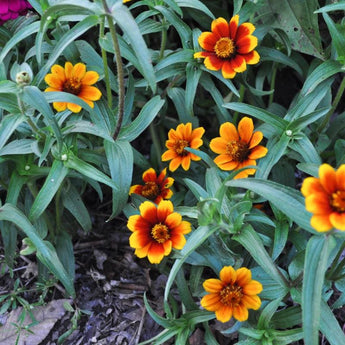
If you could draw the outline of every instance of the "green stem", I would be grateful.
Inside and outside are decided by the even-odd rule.
[[[240,91],[239,89],[240,96],[238,102],[242,102],[244,98],[245,92],[245,88],[243,84],[240,85]],[[233,122],[236,126],[238,120],[239,112],[236,111],[233,115]]]
[[[342,96],[345,89],[345,78],[344,76],[340,85],[337,93],[333,101],[331,109],[328,112],[325,116],[324,120],[323,121],[320,125],[318,129],[318,132],[321,133],[322,131],[329,122],[330,118],[334,112],[337,107],[340,100]]]
[[[152,122],[149,126],[150,135],[152,140],[155,151],[158,155],[158,162],[162,161],[160,159],[162,153],[162,149],[160,143],[160,141],[158,137],[157,132],[154,128],[154,126]]]
[[[108,68],[107,56],[106,52],[104,48],[101,48],[101,52],[104,69],[105,82],[106,86],[107,99],[108,103],[109,109],[112,109],[112,93],[110,84],[110,80]],[[105,18],[103,17],[100,24],[100,39],[104,39],[105,35],[104,34],[105,22]]]
[[[115,27],[111,13],[107,5],[105,0],[102,0],[103,7],[105,11],[105,14],[107,18],[115,54],[116,65],[117,69],[118,91],[118,114],[116,126],[113,136],[114,140],[116,140],[120,131],[122,124],[124,113],[125,86],[124,85],[124,73],[123,69],[120,49],[119,44],[116,33]]]
[[[159,56],[159,60],[160,60],[164,57],[164,53],[166,45],[167,39],[167,35],[166,22],[165,18],[163,18],[161,24],[162,22],[162,28],[161,43]]]
[[[272,69],[273,68],[271,79],[270,86],[271,90],[274,90],[275,86],[276,79],[277,69],[276,63],[273,63]],[[270,106],[272,104],[274,96],[274,92],[269,95],[268,105]]]

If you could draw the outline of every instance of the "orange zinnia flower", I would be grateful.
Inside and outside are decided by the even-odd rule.
[[[166,142],[166,147],[169,149],[163,153],[162,157],[162,161],[166,161],[171,160],[169,167],[170,171],[174,171],[181,165],[184,170],[188,170],[190,167],[191,160],[197,161],[201,159],[201,158],[194,154],[185,150],[186,146],[194,149],[198,149],[203,143],[201,138],[205,131],[204,127],[199,127],[193,130],[192,129],[192,123],[188,123],[186,124],[181,124],[177,126],[176,130],[172,129],[168,132],[168,138],[169,138]]]
[[[99,89],[91,85],[95,84],[99,78],[99,74],[94,71],[86,71],[86,66],[82,63],[78,63],[73,66],[71,62],[66,62],[64,68],[59,65],[53,65],[51,69],[51,73],[46,75],[45,80],[49,87],[45,89],[45,92],[57,91],[61,91],[73,94],[77,96],[87,103],[90,107],[94,107],[93,101],[99,100],[102,94]],[[79,113],[82,107],[74,103],[62,102],[54,102],[53,106],[58,112],[63,111],[67,108],[74,113]]]
[[[241,322],[248,319],[248,309],[252,309],[256,310],[260,308],[261,304],[261,299],[257,296],[262,290],[262,284],[259,282],[252,279],[250,270],[244,267],[240,268],[235,271],[233,267],[227,266],[220,271],[220,279],[207,279],[203,284],[204,289],[210,293],[201,298],[201,306],[210,311],[214,311],[217,319],[222,322],[227,322],[233,317]]]
[[[173,194],[173,192],[168,188],[172,186],[174,179],[170,177],[166,178],[166,168],[162,171],[158,177],[154,169],[150,168],[143,173],[142,178],[146,185],[134,185],[130,187],[129,195],[133,193],[141,195],[146,198],[153,201],[158,204],[164,199],[170,199]]]
[[[205,51],[195,53],[193,58],[205,58],[204,63],[207,69],[217,71],[221,69],[224,78],[234,78],[236,74],[245,71],[247,64],[255,64],[259,62],[260,56],[254,49],[257,45],[258,41],[256,37],[252,35],[255,29],[254,25],[250,23],[243,23],[238,26],[239,16],[235,15],[229,23],[222,17],[213,20],[211,26],[211,32],[203,32],[199,37],[198,41],[200,45]]]
[[[171,201],[163,200],[157,205],[147,200],[139,206],[140,215],[134,215],[129,217],[127,227],[133,232],[129,239],[130,246],[135,249],[135,254],[140,258],[147,256],[150,263],[160,263],[163,258],[171,253],[172,248],[178,249],[182,249],[186,242],[184,235],[191,231],[191,225],[188,221],[183,221],[181,216],[178,212],[173,212],[173,205]]]
[[[219,155],[213,161],[223,170],[238,170],[246,166],[252,165],[256,166],[256,159],[264,157],[267,153],[268,150],[264,146],[258,145],[263,138],[263,133],[259,131],[253,133],[254,127],[252,119],[244,116],[238,124],[238,131],[232,123],[226,122],[220,126],[220,136],[211,140],[210,145],[211,150]],[[234,177],[236,179],[241,178],[245,178],[255,173],[255,169],[250,168],[242,171]]]
[[[313,213],[311,220],[311,226],[319,232],[325,232],[330,230],[333,228],[344,231],[345,229],[345,164],[341,165],[336,171],[328,164],[322,164],[319,168],[319,178],[311,177],[304,179],[301,189],[302,194],[305,196],[305,203],[307,211]]]

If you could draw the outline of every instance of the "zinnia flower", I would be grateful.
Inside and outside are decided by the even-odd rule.
[[[142,178],[145,183],[144,185],[134,185],[130,187],[129,195],[133,193],[141,195],[146,198],[158,204],[164,199],[170,199],[173,193],[169,187],[171,187],[174,181],[174,179],[170,177],[166,178],[166,168],[160,173],[158,177],[154,169],[150,168],[143,173]]]
[[[305,196],[305,200],[306,210],[312,213],[311,221],[311,226],[319,232],[325,232],[330,230],[333,228],[344,231],[345,229],[345,164],[341,165],[336,171],[328,164],[322,164],[319,168],[319,178],[311,177],[304,179],[301,189],[302,194]]]
[[[254,127],[252,119],[244,116],[238,124],[238,131],[232,123],[226,122],[220,126],[220,136],[211,140],[210,145],[211,150],[218,154],[220,154],[213,160],[221,170],[238,170],[246,166],[252,165],[256,166],[256,160],[265,156],[268,150],[263,146],[258,145],[263,138],[263,133],[259,131],[253,133]],[[234,178],[245,178],[255,173],[255,168],[249,168],[238,173]]]
[[[27,13],[27,9],[32,8],[31,4],[27,1],[23,0],[0,0],[0,25],[1,25],[5,22],[16,18],[21,15],[21,16],[26,14]]]
[[[200,45],[205,51],[195,53],[193,58],[205,58],[204,63],[207,69],[217,71],[221,69],[224,78],[234,78],[236,74],[245,71],[247,64],[255,64],[259,62],[260,56],[254,49],[257,45],[258,41],[252,34],[255,29],[254,25],[250,23],[243,23],[238,26],[239,16],[235,15],[229,23],[222,17],[213,20],[211,26],[211,32],[204,32],[199,36],[198,41]]]
[[[172,248],[177,249],[182,249],[186,242],[184,235],[191,231],[191,225],[188,221],[183,221],[181,216],[178,212],[173,212],[173,205],[171,201],[163,200],[157,205],[147,200],[139,206],[140,215],[134,215],[129,217],[127,227],[133,232],[129,239],[130,246],[135,249],[135,254],[140,258],[147,256],[150,263],[160,263],[163,258],[171,253]]]
[[[169,167],[170,171],[174,171],[181,165],[184,170],[188,170],[190,167],[191,160],[197,161],[201,159],[201,158],[194,154],[185,150],[186,146],[194,149],[198,149],[203,143],[201,138],[205,131],[204,127],[199,127],[193,130],[192,129],[192,123],[188,123],[186,124],[179,124],[176,129],[177,130],[171,129],[168,133],[168,138],[169,138],[166,142],[166,147],[169,149],[163,153],[162,157],[162,161],[166,161],[171,160]]]
[[[94,71],[86,71],[86,66],[82,63],[78,63],[73,66],[71,62],[66,62],[64,68],[59,65],[53,65],[51,69],[52,73],[45,76],[45,80],[49,87],[45,89],[45,92],[57,91],[61,91],[73,94],[77,96],[87,103],[90,107],[94,107],[93,101],[99,100],[102,94],[99,89],[91,85],[95,84],[99,78],[99,74]],[[54,102],[53,106],[58,112],[63,111],[67,108],[74,113],[79,113],[82,107],[74,103],[62,102]]]
[[[227,322],[233,317],[241,322],[248,319],[248,309],[252,309],[256,310],[260,308],[261,304],[261,299],[257,296],[262,290],[262,285],[259,281],[252,280],[250,270],[244,267],[240,268],[235,271],[233,267],[227,266],[220,271],[220,279],[207,279],[203,284],[204,289],[209,293],[201,299],[201,306],[210,311],[214,311],[217,319],[222,322]]]

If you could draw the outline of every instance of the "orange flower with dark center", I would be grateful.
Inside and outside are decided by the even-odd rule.
[[[210,311],[214,311],[217,319],[222,322],[227,322],[233,317],[239,321],[244,321],[248,319],[248,309],[252,309],[256,310],[260,308],[261,302],[260,298],[256,295],[262,291],[262,287],[261,283],[252,279],[250,270],[244,267],[240,268],[235,271],[233,267],[227,266],[220,271],[220,279],[207,279],[203,284],[204,289],[209,293],[201,299],[201,306]]]
[[[170,254],[173,249],[182,249],[186,242],[184,235],[191,231],[191,223],[182,220],[182,216],[178,213],[173,211],[173,204],[167,200],[163,200],[157,205],[147,200],[139,206],[140,215],[134,215],[129,217],[127,225],[129,229],[133,232],[129,239],[130,246],[135,249],[135,253],[140,259],[147,256],[150,263],[160,263],[164,257]]]
[[[238,131],[232,123],[226,122],[220,126],[220,136],[211,140],[210,145],[211,150],[219,155],[213,160],[221,170],[238,170],[249,165],[256,166],[256,160],[265,156],[268,150],[264,146],[258,145],[263,138],[263,133],[259,131],[253,132],[254,128],[252,119],[244,116],[238,124]],[[249,168],[238,173],[234,178],[245,178],[255,173],[255,168]]]
[[[172,129],[168,132],[168,138],[169,138],[166,142],[166,147],[169,149],[163,153],[162,157],[162,161],[166,161],[171,160],[169,167],[170,171],[174,171],[181,165],[184,170],[188,170],[190,167],[191,160],[196,161],[200,160],[201,158],[194,154],[184,149],[188,147],[193,149],[197,149],[203,144],[202,137],[205,131],[204,127],[199,127],[193,130],[192,129],[192,123],[188,123],[186,124],[181,124],[177,126],[176,130]]]
[[[305,196],[305,203],[307,211],[313,213],[311,220],[311,226],[319,232],[325,232],[335,228],[342,231],[345,231],[345,164],[341,165],[336,171],[328,164],[322,164],[319,168],[319,178],[313,177],[307,177],[303,182],[301,189],[302,194]]]
[[[154,169],[150,168],[143,173],[142,178],[145,183],[144,185],[134,185],[130,187],[129,195],[133,193],[141,195],[146,198],[153,201],[157,204],[161,202],[164,199],[170,199],[173,193],[169,188],[173,185],[174,179],[170,177],[166,177],[166,168],[160,173],[158,177]]]
[[[100,90],[92,85],[96,83],[99,78],[98,72],[92,71],[86,71],[86,66],[82,63],[78,63],[73,66],[70,62],[66,62],[64,68],[59,65],[53,65],[51,69],[51,73],[46,75],[45,80],[49,87],[45,89],[45,92],[58,91],[66,92],[77,96],[87,103],[91,108],[95,107],[93,101],[99,100],[102,94],[101,94]],[[82,107],[76,104],[67,102],[54,102],[53,106],[58,112],[68,109],[75,113],[79,113]]]
[[[205,58],[204,63],[207,69],[216,71],[221,69],[224,78],[234,78],[236,74],[245,71],[248,64],[255,64],[259,62],[260,57],[258,53],[254,50],[258,43],[257,37],[252,35],[255,29],[254,25],[250,23],[243,23],[238,26],[239,16],[235,15],[229,23],[222,17],[213,20],[211,26],[211,32],[204,32],[199,36],[198,41],[200,45],[205,51],[195,53],[193,58]]]

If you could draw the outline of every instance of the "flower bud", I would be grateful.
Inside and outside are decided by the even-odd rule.
[[[30,84],[31,80],[30,74],[26,71],[21,71],[16,74],[16,80],[17,84],[21,86],[25,86],[29,84]]]

